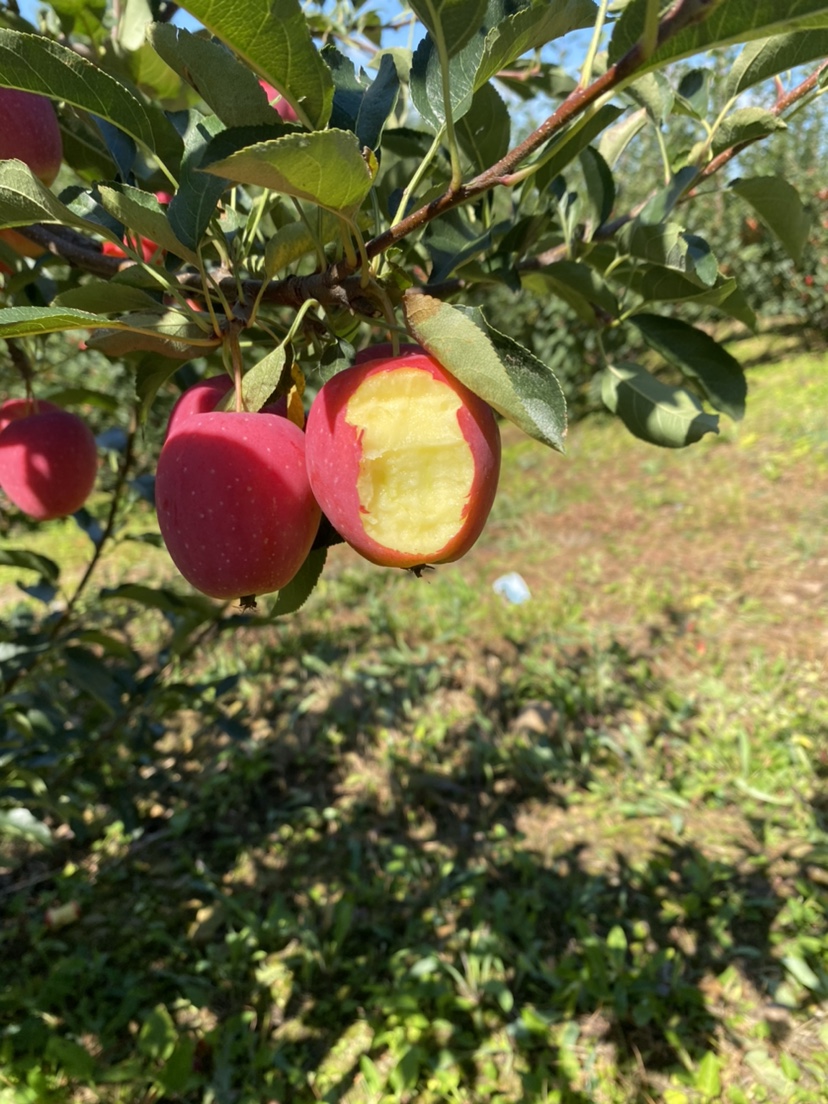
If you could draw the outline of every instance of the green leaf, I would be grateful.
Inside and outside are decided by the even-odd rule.
[[[0,549],[0,566],[4,566],[36,571],[43,580],[52,584],[57,583],[60,573],[60,568],[54,561],[40,554],[25,550]]]
[[[720,276],[712,288],[702,289],[697,281],[689,279],[680,272],[656,265],[640,266],[621,265],[613,272],[613,276],[639,295],[645,303],[656,302],[679,302],[713,307],[755,330],[757,324],[755,314],[743,295],[736,279]]]
[[[704,1056],[695,1072],[695,1086],[706,1099],[719,1099],[721,1092],[721,1085],[720,1072],[721,1060],[714,1052],[708,1051]]]
[[[747,202],[751,205],[761,219],[776,236],[789,254],[798,263],[801,259],[803,249],[807,241],[810,227],[810,218],[804,209],[796,188],[781,177],[766,176],[735,180],[730,187]]]
[[[623,227],[618,236],[620,249],[634,257],[684,273],[689,278],[703,287],[714,287],[718,276],[718,263],[707,242],[703,239],[688,233],[682,225],[672,222],[652,224],[642,224],[636,220]]]
[[[691,17],[688,25],[657,48],[644,63],[642,70],[661,69],[669,62],[717,47],[741,43],[782,33],[827,28],[828,24],[828,0],[748,0],[684,0],[685,13]],[[610,66],[621,59],[641,38],[649,0],[630,0],[615,25],[609,47],[608,59]]]
[[[167,1008],[159,1003],[147,1017],[141,1027],[137,1040],[137,1045],[139,1052],[147,1057],[157,1060],[167,1060],[173,1052],[178,1037],[178,1033],[174,1022]]]
[[[461,150],[469,160],[472,173],[479,172],[498,162],[510,148],[511,120],[505,103],[491,84],[486,84],[475,93],[470,110],[464,116],[457,126],[456,131]]]
[[[709,335],[679,319],[644,313],[631,316],[630,321],[640,330],[648,345],[677,367],[684,375],[697,380],[709,401],[715,408],[737,421],[744,417],[747,386],[744,373],[739,362]]]
[[[725,98],[732,98],[749,88],[771,77],[828,56],[828,30],[810,30],[775,36],[761,41],[749,43],[736,59],[729,71],[725,87]]]
[[[591,146],[588,146],[580,152],[579,158],[584,175],[587,191],[586,197],[592,212],[591,226],[586,235],[586,240],[590,239],[595,230],[608,220],[615,204],[616,192],[613,175],[607,163],[598,151]]]
[[[404,296],[403,305],[408,329],[417,341],[457,378],[530,436],[562,452],[566,430],[566,405],[560,385],[553,372],[525,348],[491,327],[477,308],[460,309],[423,294],[408,294]]]
[[[319,218],[310,217],[311,227],[316,222],[316,233],[302,220],[289,223],[282,227],[268,240],[265,251],[265,273],[270,280],[278,273],[315,250],[317,243],[322,247],[337,236],[339,223],[333,215],[317,207],[315,214]]]
[[[175,360],[160,357],[147,353],[138,360],[135,376],[135,392],[138,403],[138,418],[141,425],[145,423],[154,400],[160,387],[181,367]]]
[[[295,108],[300,119],[312,128],[323,128],[328,121],[333,97],[333,86],[330,73],[314,46],[305,13],[297,0],[208,0],[186,0],[181,5],[244,60],[254,70],[288,99]]]
[[[697,119],[705,119],[708,114],[711,70],[698,68],[691,70],[683,75],[679,84],[676,98],[678,107]]]
[[[36,178],[27,165],[16,159],[0,161],[0,226],[7,227],[30,225],[34,223],[55,223],[76,228],[88,233],[101,234],[116,242],[120,240],[111,229],[85,219],[58,200],[52,192]]]
[[[561,135],[554,138],[545,148],[541,156],[544,163],[535,175],[536,185],[539,190],[543,190],[600,134],[618,117],[623,109],[611,104],[606,104],[593,113],[584,115]]]
[[[598,313],[603,312],[612,318],[617,317],[619,309],[616,297],[597,272],[587,264],[571,261],[561,261],[545,266],[540,271],[524,273],[521,280],[525,287],[539,294],[553,293],[569,304],[587,324],[595,325]]]
[[[58,99],[109,122],[155,153],[173,169],[177,168],[181,147],[180,137],[159,107],[141,100],[111,76],[73,51],[42,35],[31,35],[0,28],[0,85],[25,90]]]
[[[150,29],[149,40],[162,59],[194,88],[219,120],[228,127],[263,124],[279,124],[281,120],[277,112],[269,105],[267,96],[254,73],[244,65],[221,43],[172,25],[155,23]]]
[[[800,984],[811,991],[817,993],[824,993],[824,987],[821,983],[819,978],[804,958],[797,954],[788,954],[782,958],[782,962],[789,974]]]
[[[159,306],[155,312],[131,312],[116,320],[76,309],[45,307],[17,307],[0,309],[0,337],[16,337],[80,329],[102,331],[100,344],[104,352],[116,347],[119,351],[110,355],[121,355],[144,348],[167,349],[164,355],[184,357],[194,356],[218,345],[221,341],[197,326],[188,315]],[[90,337],[87,343],[91,345],[97,339]]]
[[[131,231],[154,242],[159,246],[194,265],[198,263],[198,255],[178,239],[171,226],[164,207],[153,194],[125,184],[100,184],[99,191],[102,205]]]
[[[552,5],[545,0],[489,0],[482,23],[468,42],[449,62],[449,77],[452,115],[456,122],[468,111],[475,92],[524,53],[538,48],[576,29],[592,25],[597,10],[591,0],[566,0]],[[446,114],[443,100],[442,79],[438,53],[433,39],[429,34],[418,46],[414,55],[410,78],[412,100],[423,119],[436,130],[445,122]]]
[[[216,614],[216,605],[208,598],[195,594],[180,594],[168,588],[156,588],[140,584],[122,584],[112,588],[103,588],[100,592],[101,600],[133,601],[146,608],[155,609],[176,617],[183,617],[189,620],[195,616],[198,621],[211,620]]]
[[[321,576],[327,557],[327,548],[323,547],[311,551],[296,575],[289,583],[278,592],[277,598],[270,611],[271,616],[280,616],[294,613],[303,606],[316,586]]]
[[[153,310],[158,308],[158,302],[144,290],[102,279],[89,279],[86,283],[67,289],[52,300],[52,307],[76,309],[101,314],[106,313],[119,314],[129,311]]]
[[[475,76],[475,88],[479,87],[526,52],[539,48],[573,31],[593,26],[598,11],[592,0],[560,0],[556,4],[545,0],[532,0],[515,13],[505,14],[492,22],[487,21],[491,29],[487,35]]]
[[[206,171],[239,183],[256,185],[312,202],[329,210],[349,215],[354,213],[368,194],[377,170],[377,164],[373,154],[366,160],[355,134],[346,131],[329,130],[310,134],[296,133],[246,147],[220,160],[204,165]]]
[[[27,842],[48,846],[52,844],[52,833],[46,824],[36,818],[29,809],[22,806],[0,810],[0,837],[21,839]]]
[[[647,114],[644,108],[622,119],[613,126],[604,131],[598,144],[598,150],[610,168],[614,167],[619,158],[633,139],[645,126],[647,122]]]
[[[282,380],[287,361],[285,346],[278,346],[243,375],[242,386],[243,409],[255,412],[259,411],[268,401]],[[235,393],[232,389],[218,405],[216,409],[223,410],[235,410]]]
[[[361,146],[376,150],[379,146],[385,124],[393,112],[399,93],[399,80],[397,69],[391,56],[387,54],[381,55],[378,74],[372,83],[363,70],[357,75],[353,62],[339,51],[330,43],[323,51],[322,56],[330,68],[335,85],[333,108],[329,126],[334,129],[351,130],[356,134]]]
[[[481,27],[487,5],[487,0],[409,0],[409,5],[434,39],[442,36],[449,56],[456,54]]]
[[[229,185],[228,181],[200,171],[202,157],[210,141],[222,131],[222,124],[216,116],[203,116],[194,111],[189,114],[188,124],[184,134],[184,154],[181,165],[179,186],[167,209],[167,215],[171,228],[181,242],[191,250],[197,250],[202,240],[222,193]]]
[[[645,74],[636,80],[625,89],[626,93],[637,103],[642,106],[653,121],[659,125],[664,124],[673,110],[675,95],[671,85],[663,73],[656,72]]]
[[[704,412],[699,400],[687,390],[668,385],[656,379],[637,365],[625,363],[608,366],[601,375],[601,399],[610,411],[618,415],[633,435],[647,442],[661,447],[680,448],[695,442],[708,433],[718,433],[718,417]]]
[[[220,339],[206,333],[189,315],[179,310],[160,308],[153,312],[130,312],[100,328],[87,339],[87,345],[115,358],[142,351],[157,353],[162,356],[182,360],[187,360],[204,353],[205,349],[218,347]]]
[[[714,156],[734,146],[762,138],[780,129],[787,129],[787,124],[772,112],[760,107],[749,107],[733,111],[726,117],[714,133],[710,152]]]
[[[111,320],[105,317],[78,310],[63,308],[39,307],[15,307],[0,309],[0,337],[17,337],[72,330],[112,326]]]

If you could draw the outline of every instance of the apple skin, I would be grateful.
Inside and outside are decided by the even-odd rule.
[[[23,398],[5,400],[0,406],[0,433],[12,422],[38,413],[55,412],[60,411],[62,408],[46,400],[42,400]]]
[[[233,381],[227,373],[202,380],[189,388],[178,398],[171,411],[164,440],[169,440],[181,427],[182,423],[193,414],[204,413],[214,411],[219,402],[233,387]],[[264,406],[260,412],[285,417],[287,416],[287,398],[283,396],[273,402]]]
[[[48,187],[52,184],[58,173],[63,157],[62,142],[57,118],[51,100],[45,97],[9,88],[0,88],[0,159],[16,158],[26,163],[34,174]]]
[[[450,562],[464,556],[481,534],[495,497],[500,467],[501,449],[499,427],[492,409],[418,346],[407,346],[397,358],[389,354],[391,346],[383,346],[373,358],[368,350],[363,350],[358,363],[327,380],[312,403],[306,427],[308,471],[312,489],[326,517],[347,543],[368,560],[382,566],[408,567]],[[424,552],[422,548],[391,547],[375,539],[366,529],[368,511],[359,498],[359,483],[366,427],[348,422],[349,403],[373,377],[392,376],[402,369],[413,369],[451,390],[457,399],[456,418],[460,431],[458,440],[465,439],[472,459],[473,471],[465,501],[460,505],[456,530],[441,546]],[[412,500],[412,510],[421,514],[428,512],[428,505]],[[424,456],[430,443],[423,439]],[[377,398],[377,407],[382,408],[383,397]]]
[[[157,467],[155,495],[159,526],[170,555],[179,571],[196,589],[213,598],[225,600],[279,591],[295,576],[309,552],[318,529],[321,513],[311,491],[306,471],[304,434],[289,419],[256,413],[214,412],[192,414],[163,446]]]
[[[298,122],[298,117],[293,107],[288,100],[284,98],[280,92],[267,82],[260,78],[259,83],[268,98],[268,102],[280,116],[284,122],[293,123]]]
[[[58,174],[63,156],[62,141],[57,118],[52,102],[48,98],[31,93],[8,88],[0,88],[0,160],[15,158],[23,161],[46,186],[50,186]],[[38,257],[47,251],[11,228],[0,231],[0,237],[21,256]]]
[[[80,509],[92,491],[97,473],[97,451],[94,437],[85,422],[73,413],[58,409],[42,411],[46,404],[42,402],[40,412],[12,419],[0,433],[0,485],[7,496],[21,511],[38,520],[43,521],[66,516]]]

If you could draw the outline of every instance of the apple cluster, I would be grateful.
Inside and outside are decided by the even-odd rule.
[[[287,418],[284,404],[275,403],[256,413],[216,410],[232,384],[227,376],[205,380],[183,394],[172,411],[157,469],[156,504],[161,535],[176,566],[195,588],[216,599],[245,598],[282,589],[296,574],[313,546],[323,513],[346,542],[374,564],[407,568],[453,561],[466,554],[481,533],[493,503],[500,470],[500,433],[493,410],[420,348],[410,345],[395,356],[388,345],[360,353],[354,365],[325,382],[310,407],[305,433]]]

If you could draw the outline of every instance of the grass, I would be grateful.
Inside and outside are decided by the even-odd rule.
[[[189,650],[201,613],[165,602],[155,611],[111,599],[90,605],[83,631],[6,700],[5,803],[26,806],[41,826],[8,838],[0,862],[0,1102],[183,1102],[556,1101],[566,1104],[821,1102],[828,1074],[828,894],[826,616],[825,362],[804,356],[754,373],[748,421],[683,454],[656,452],[631,440],[610,420],[575,426],[566,460],[507,433],[503,484],[488,532],[467,559],[419,579],[362,565],[345,547],[332,550],[323,582],[299,615],[275,623],[234,614]],[[105,566],[106,578],[178,586],[158,553]],[[512,607],[491,590],[498,575],[515,569],[530,583],[532,601]],[[71,904],[64,923],[48,927],[46,910]],[[51,555],[46,534],[25,543]]]

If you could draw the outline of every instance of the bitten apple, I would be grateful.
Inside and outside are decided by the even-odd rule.
[[[8,88],[0,88],[0,159],[19,159],[28,165],[31,170],[45,185],[50,186],[56,177],[63,157],[62,142],[57,117],[52,104],[48,98],[31,93]],[[45,252],[43,248],[12,229],[0,231],[0,237],[18,253],[27,256],[36,257]]]
[[[376,358],[363,351],[361,362],[335,375],[322,387],[311,407],[306,428],[308,473],[313,492],[325,515],[344,539],[369,561],[385,566],[410,567],[454,561],[466,553],[481,534],[494,500],[499,475],[501,451],[499,428],[492,409],[422,350],[407,347],[397,358],[382,351]]]
[[[41,402],[39,412],[11,420],[0,433],[0,486],[7,496],[21,511],[38,520],[49,520],[71,514],[82,507],[93,488],[97,471],[97,453],[95,440],[88,426],[76,414],[56,408],[43,410],[48,404]]]
[[[156,473],[156,504],[160,529],[171,557],[182,575],[198,590],[216,599],[240,598],[279,590],[293,578],[309,552],[320,522],[320,510],[312,495],[306,471],[304,433],[285,418],[252,413],[214,412],[191,414],[163,445]]]
[[[174,405],[170,414],[165,439],[169,439],[180,428],[183,421],[193,414],[214,411],[219,402],[233,387],[233,381],[229,375],[224,374],[199,381],[182,393]],[[283,416],[287,415],[287,398],[283,396],[263,407],[261,413]]]

